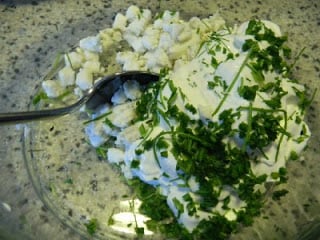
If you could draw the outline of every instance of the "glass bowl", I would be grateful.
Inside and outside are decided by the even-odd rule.
[[[129,226],[132,222],[125,218],[118,228],[109,227],[110,215],[131,212],[129,201],[132,191],[124,182],[118,171],[104,160],[99,158],[94,148],[90,146],[85,136],[83,123],[86,118],[85,114],[77,112],[66,116],[52,120],[45,120],[28,124],[24,129],[23,148],[26,165],[31,180],[40,198],[48,209],[64,224],[84,238],[107,239],[128,239],[137,237]],[[319,94],[317,94],[306,117],[312,133],[307,150],[303,154],[300,160],[288,163],[288,182],[285,186],[290,192],[279,201],[275,201],[270,198],[266,200],[261,216],[256,218],[252,226],[243,228],[230,239],[313,239],[319,231],[320,201],[319,175],[320,165],[318,161],[320,137],[318,124],[319,120]],[[283,32],[288,34],[290,46],[297,55],[304,46],[305,50],[301,55],[294,70],[294,76],[312,90],[319,85],[319,69],[316,65],[320,52],[315,38],[320,36],[319,28],[310,30],[309,35],[303,37],[306,29],[310,28],[302,11],[298,1],[277,2],[277,7],[273,7],[266,2],[254,1],[241,2],[225,1],[210,2],[204,1],[173,1],[167,2],[158,1],[145,5],[136,2],[144,8],[152,9],[153,15],[164,10],[177,10],[186,20],[193,16],[200,16],[204,17],[219,11],[222,17],[231,25],[242,22],[254,17],[271,20],[280,25]],[[106,21],[99,20],[97,24],[101,29],[105,28],[105,22],[110,23],[117,12],[124,12],[129,5],[120,3],[113,8],[113,14],[107,17]],[[54,101],[47,105],[37,106],[37,108],[57,107],[64,106],[64,102]],[[317,11],[310,8],[307,13],[312,17]],[[152,235],[145,238],[162,239],[161,235]],[[51,78],[55,71],[44,76],[41,80]],[[53,50],[59,53],[59,47]],[[34,109],[34,105],[30,104],[30,109]]]

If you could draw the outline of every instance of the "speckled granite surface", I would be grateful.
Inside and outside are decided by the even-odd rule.
[[[154,1],[152,5],[146,1],[93,0],[89,1],[82,0],[72,1],[61,0],[7,1],[0,0],[0,45],[1,49],[0,66],[0,112],[27,109],[30,99],[36,88],[58,52],[65,51],[83,37],[94,34],[99,30],[109,26],[116,12],[123,10],[132,4],[136,4],[143,7],[150,6],[154,13],[157,9],[166,9],[179,10],[184,17],[196,15],[206,16],[219,10],[222,16],[231,24],[243,21],[255,16],[260,18],[269,19],[279,24],[284,32],[288,33],[290,45],[297,54],[300,48],[306,48],[295,69],[295,76],[312,89],[320,86],[320,3],[316,0],[300,0],[282,1],[272,0],[258,1],[252,0],[240,1],[224,0],[208,1],[204,0],[192,1]],[[52,215],[38,198],[28,177],[23,158],[21,139],[21,130],[15,126],[0,126],[0,239],[79,239],[81,238],[67,228]],[[280,204],[268,203],[274,211],[267,211],[268,220],[260,220],[253,227],[246,229],[236,239],[241,238],[248,234],[256,239],[273,239],[273,236],[281,236],[281,239],[296,239],[299,231],[314,221],[320,213],[320,182],[319,177],[320,167],[319,156],[320,136],[318,124],[319,120],[319,102],[320,96],[318,92],[307,118],[313,135],[303,161],[290,165],[290,179],[288,184],[291,191]],[[277,222],[265,231],[260,228],[268,223],[262,221]],[[318,234],[309,239],[316,239]]]

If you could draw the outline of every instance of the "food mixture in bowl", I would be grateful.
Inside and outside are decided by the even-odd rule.
[[[179,12],[165,11],[152,16],[151,10],[130,6],[125,14],[117,13],[112,28],[102,30],[95,36],[90,36],[81,40],[78,48],[64,55],[65,66],[60,70],[55,79],[45,80],[42,85],[46,98],[60,98],[70,91],[79,97],[103,76],[118,71],[140,70],[160,73],[159,82],[149,84],[143,91],[138,78],[127,82],[112,96],[112,104],[105,104],[94,112],[88,112],[89,120],[85,122],[85,132],[90,143],[105,160],[116,166],[125,178],[126,183],[134,189],[134,198],[127,198],[129,212],[111,214],[108,223],[113,229],[140,235],[148,235],[158,231],[168,237],[188,239],[189,238],[203,239],[207,236],[214,236],[218,239],[224,239],[242,226],[250,225],[259,214],[266,196],[278,199],[288,192],[284,187],[272,192],[272,187],[286,182],[286,162],[296,160],[305,147],[310,136],[310,131],[304,120],[305,111],[311,100],[307,99],[304,87],[289,75],[297,57],[293,57],[277,24],[269,21],[253,19],[238,26],[229,27],[218,13],[203,19],[194,17],[186,21],[179,18]],[[127,46],[119,50],[118,45]]]

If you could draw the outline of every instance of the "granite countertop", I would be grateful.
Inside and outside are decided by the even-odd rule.
[[[0,45],[1,49],[0,68],[0,112],[26,110],[38,85],[58,52],[66,51],[76,44],[81,38],[96,34],[99,30],[109,26],[117,11],[122,11],[132,4],[144,7],[149,6],[154,12],[158,9],[168,9],[179,10],[183,16],[201,15],[205,16],[218,10],[223,17],[230,23],[237,23],[253,17],[269,19],[279,24],[284,31],[289,35],[291,47],[298,53],[298,49],[306,47],[295,69],[295,77],[299,79],[311,89],[319,88],[320,74],[320,3],[316,0],[300,0],[282,1],[270,0],[260,1],[252,0],[240,1],[226,0],[206,1],[202,0],[192,1],[155,1],[150,4],[147,0],[131,1],[105,0],[79,0],[75,1],[59,0],[54,1],[48,0],[0,0]],[[0,239],[81,239],[66,227],[48,211],[37,195],[28,176],[23,158],[22,141],[22,127],[18,125],[0,125]],[[315,98],[308,115],[307,120],[313,133],[306,155],[300,164],[292,166],[288,185],[298,189],[304,189],[303,192],[291,192],[282,204],[294,201],[301,202],[300,207],[284,207],[284,211],[292,217],[287,219],[288,225],[274,227],[273,231],[280,231],[284,239],[291,239],[296,236],[303,226],[312,222],[316,217],[320,204],[320,182],[318,178],[320,167],[318,160],[320,139],[319,126],[319,105],[320,93]],[[284,215],[270,214],[270,218],[280,219]],[[258,240],[259,235],[255,230],[249,229]]]

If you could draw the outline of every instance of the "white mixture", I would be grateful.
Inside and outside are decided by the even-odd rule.
[[[104,118],[87,123],[85,130],[92,145],[97,148],[105,143],[110,136],[116,137],[115,146],[107,151],[108,162],[119,165],[126,179],[137,177],[142,181],[158,188],[161,194],[167,196],[167,204],[181,224],[191,233],[202,219],[207,219],[217,213],[231,221],[237,219],[237,212],[246,209],[247,202],[239,197],[238,191],[243,179],[234,184],[223,184],[213,186],[219,194],[217,204],[208,211],[201,208],[200,203],[203,196],[198,192],[200,188],[199,176],[185,175],[179,165],[172,138],[180,122],[175,118],[167,114],[172,107],[188,116],[190,128],[194,129],[197,125],[198,120],[204,125],[212,123],[224,124],[220,114],[227,111],[233,114],[231,128],[232,134],[227,134],[223,139],[226,148],[238,148],[251,157],[250,166],[253,175],[258,177],[266,174],[266,181],[280,181],[279,171],[285,167],[288,160],[295,157],[304,149],[310,135],[308,127],[303,120],[304,110],[299,105],[299,94],[304,93],[304,87],[286,77],[287,68],[270,64],[262,69],[257,67],[260,55],[255,55],[254,50],[244,49],[249,42],[255,42],[259,48],[259,52],[270,49],[272,39],[258,39],[248,32],[252,27],[248,21],[233,28],[227,28],[224,21],[218,14],[202,19],[194,17],[187,21],[180,19],[178,12],[167,11],[153,18],[149,10],[131,6],[124,15],[120,13],[116,15],[112,28],[104,29],[99,34],[81,40],[79,48],[65,55],[65,67],[59,71],[57,79],[44,81],[42,86],[48,96],[54,98],[63,94],[66,89],[74,88],[74,94],[81,96],[82,91],[89,89],[100,77],[109,73],[109,65],[104,65],[101,60],[105,54],[110,52],[119,42],[126,41],[132,50],[118,52],[115,59],[123,71],[134,70],[144,70],[158,73],[163,70],[159,92],[155,96],[157,113],[148,112],[149,116],[144,119],[137,119],[137,104],[142,95],[138,81],[128,81],[112,98],[114,105],[105,105],[92,115],[92,120],[106,113],[107,123]],[[254,148],[254,144],[271,136],[255,134],[258,139],[250,139],[250,134],[256,127],[268,131],[265,127],[269,120],[277,122],[277,135],[263,147]],[[269,30],[274,38],[281,38],[281,31],[277,25],[268,21],[257,21],[254,23],[262,27],[258,32],[261,36]],[[195,204],[196,212],[191,214],[188,209],[187,194]],[[163,147],[155,146],[161,135],[166,143]],[[148,148],[143,145],[148,140],[153,141],[154,147]],[[263,191],[263,184],[257,184],[256,189]],[[156,115],[159,122],[152,123],[152,119]],[[260,124],[264,117],[271,117]]]

